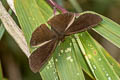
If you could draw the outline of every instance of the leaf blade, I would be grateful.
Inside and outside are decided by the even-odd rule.
[[[98,44],[97,45],[94,39],[93,41],[93,39],[88,33],[84,32],[81,34],[77,37],[76,36],[77,40],[78,42],[79,40],[79,46],[80,46],[85,57],[87,62],[93,73],[96,79],[101,80],[101,79],[103,80],[114,79],[112,80],[116,79],[114,80],[119,80],[119,78],[117,74],[115,72],[112,67],[103,54],[103,52],[98,48],[100,48]]]
[[[1,24],[0,27],[0,41],[5,31],[3,24]]]
[[[102,17],[103,20],[100,24],[93,28],[91,28],[103,37],[115,45],[119,48],[120,48],[120,25],[109,19],[108,18],[94,12],[90,11],[86,11],[81,14],[87,13],[91,13],[96,14]]]

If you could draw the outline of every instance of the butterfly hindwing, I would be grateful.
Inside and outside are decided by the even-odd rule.
[[[48,43],[50,41],[55,38],[55,33],[53,31],[49,30],[47,26],[44,24],[43,24],[37,28],[32,34],[32,36],[30,42],[31,46],[36,46],[44,43]]]
[[[33,72],[37,72],[40,71],[41,68],[51,56],[59,41],[64,39],[64,36],[68,36],[68,35],[83,31],[95,26],[101,22],[102,20],[103,19],[99,16],[95,14],[89,13],[84,14],[80,16],[76,19],[75,18],[75,14],[71,13],[63,13],[65,14],[60,14],[55,16],[51,19],[48,22],[48,23],[51,27],[52,28],[51,30],[49,29],[48,28],[45,24],[43,24],[39,27],[33,32],[32,37],[30,42],[31,46],[38,46],[38,48],[30,55],[29,60],[30,67]]]
[[[33,52],[29,58],[29,61],[30,67],[33,72],[37,72],[40,71],[41,68],[45,63],[51,56],[54,50],[55,49],[58,42],[57,40],[53,40],[48,43],[40,47]]]
[[[74,20],[75,16],[73,13],[63,13],[65,14],[60,14],[55,16],[48,21],[48,23],[51,27],[51,28],[59,33],[61,33],[65,32],[66,28],[70,26],[70,24],[72,24]]]
[[[86,13],[86,14],[81,15],[76,19],[75,20],[71,26],[65,31],[65,34],[68,35],[73,34],[79,32],[84,31],[97,25],[102,21],[102,18],[99,16],[95,14],[90,13]]]

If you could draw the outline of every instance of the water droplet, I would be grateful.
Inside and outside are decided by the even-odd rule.
[[[56,62],[58,62],[58,59],[55,59]]]
[[[52,68],[52,65],[50,65],[50,68]]]
[[[70,56],[65,59],[69,60],[71,59],[71,56]]]
[[[99,58],[98,61],[101,61],[101,58]]]
[[[71,52],[71,48],[67,48],[69,52]]]
[[[73,59],[71,57],[70,55],[69,57],[65,58],[71,62],[73,62]]]
[[[108,80],[111,80],[111,77],[108,77]]]
[[[81,74],[79,73],[77,73],[77,76]]]
[[[61,50],[61,53],[63,53],[63,50]]]
[[[71,48],[67,48],[65,51],[66,53],[71,52]]]
[[[96,67],[97,66],[93,65],[93,68],[96,69]]]
[[[55,80],[58,80],[58,77],[55,77]]]
[[[49,69],[49,66],[47,66],[47,69]]]
[[[70,59],[70,62],[73,62],[73,59]]]
[[[107,74],[106,72],[106,76],[109,76],[108,72]]]
[[[49,60],[48,64],[51,65],[51,62]]]

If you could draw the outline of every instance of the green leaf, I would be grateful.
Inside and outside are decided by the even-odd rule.
[[[15,7],[18,19],[19,19],[19,22],[23,31],[25,36],[28,43],[29,44],[32,32],[37,28],[35,27],[37,27],[41,24],[46,22],[45,17],[44,18],[43,14],[37,4],[35,0],[15,0]],[[47,13],[50,14],[52,13]],[[44,5],[43,3],[42,5]]]
[[[120,48],[120,25],[111,20],[106,17],[102,16],[103,15],[97,14],[100,15],[101,16],[103,20],[100,24],[101,25],[99,25],[96,27],[92,29],[95,31],[109,41],[115,45]],[[98,14],[94,12],[88,11],[84,12],[85,13],[91,13]]]
[[[23,31],[28,44],[29,45],[30,40],[32,33],[40,24],[45,23],[45,20],[46,22],[48,18],[52,15],[52,11],[48,5],[47,6],[44,0],[40,0],[36,2],[35,0],[15,0],[15,7],[18,19],[20,24]],[[58,78],[57,74],[54,73],[54,74],[50,72],[54,72],[55,70],[54,65],[53,63],[52,69],[49,69],[48,71],[49,63],[40,73],[43,79],[44,80],[51,80],[56,79],[57,76]],[[42,3],[42,7],[38,6],[39,3]],[[32,50],[34,49],[30,48],[31,51],[34,51]],[[43,11],[48,11],[48,13],[46,12]],[[46,10],[43,9],[45,8]]]
[[[0,63],[0,80],[2,80],[3,76],[2,73],[1,62]]]
[[[0,41],[5,31],[4,26],[3,28],[3,24],[1,24],[0,27]]]
[[[86,71],[84,72],[93,79],[94,79],[94,77],[95,75],[95,78],[100,80],[103,78],[105,80],[109,80],[107,79],[113,78],[114,80],[118,80],[118,77],[114,70],[111,67],[111,65],[107,60],[103,54],[103,52],[99,49],[101,49],[91,37],[87,34],[84,35],[87,37],[79,37],[83,42],[81,43],[80,41],[76,41],[76,39],[74,39],[73,35],[69,37],[66,38],[64,42],[58,45],[54,53],[53,52],[53,56],[51,59],[48,63],[40,73],[43,80],[71,80],[69,79],[78,80],[85,80],[82,70]],[[51,17],[53,12],[51,8],[46,4],[45,0],[15,0],[15,7],[18,19],[25,36],[28,44],[31,51],[31,52],[34,50],[30,47],[29,43],[31,38],[32,33],[40,24],[44,23]],[[89,53],[94,51],[90,51],[88,46],[87,45],[88,41],[87,43],[85,42],[86,40],[90,41],[95,49],[97,51],[101,54],[100,55],[96,55],[98,56],[93,58],[95,59],[90,60],[86,59],[87,58],[83,55],[84,51],[83,50],[86,49],[84,50],[88,53],[86,54],[91,54]],[[100,64],[103,65],[108,64],[105,66],[105,70],[108,66],[108,68],[106,71],[108,72],[107,76],[109,73],[109,77],[107,77],[100,72],[102,72],[102,68],[99,66]],[[101,59],[103,59],[104,60],[100,62],[102,63],[99,63],[96,61],[97,57],[101,57]],[[86,47],[82,48],[82,53],[79,45],[82,45],[83,47],[83,43],[85,46]],[[96,68],[98,69],[94,72],[93,73],[93,68],[97,67]],[[88,62],[92,62],[92,60],[95,66],[92,65]],[[83,33],[79,33],[82,35],[83,35]],[[90,53],[93,55],[95,54]],[[108,69],[109,69],[111,70],[108,71]],[[113,63],[115,63],[114,60]],[[94,74],[94,76],[92,75]],[[103,62],[104,61],[106,62]],[[100,78],[101,76],[101,79]]]
[[[107,59],[113,68],[115,72],[116,72],[119,77],[120,77],[120,64],[110,55],[109,54],[104,48],[101,47],[103,46],[100,46],[101,50],[104,54],[104,55]]]
[[[86,32],[84,32],[80,34],[75,36],[82,51],[88,64],[94,75],[97,80],[118,80],[120,79],[116,73],[111,65],[105,57],[103,52],[101,50],[101,46],[100,48],[99,44],[95,44],[98,43]]]
[[[80,60],[80,56],[78,56],[80,53],[81,55],[81,53],[76,43],[74,38],[70,37],[67,37],[64,42],[60,43],[58,47],[56,49],[54,53],[55,54],[54,58],[56,66],[56,69],[59,76],[60,80],[72,80],[70,79],[75,80],[85,80],[82,70],[80,61],[78,60]]]
[[[15,5],[17,16],[19,20],[21,26],[26,38],[26,39],[29,44],[29,41],[31,37],[30,35],[32,34],[32,31],[34,31],[35,27],[39,26],[41,23],[45,23],[41,20],[46,20],[47,22],[47,20],[52,14],[53,13],[51,9],[45,2],[46,1],[38,0],[37,2],[30,0],[25,0],[27,1],[21,0],[16,0],[15,3]],[[55,74],[50,73],[56,71],[55,65],[52,65],[52,67],[48,66],[50,65],[48,64],[40,73],[42,77],[44,80],[48,80],[59,79],[57,73]],[[48,67],[51,68],[53,68],[48,70]],[[38,24],[40,24],[36,26],[35,23]],[[30,20],[32,19],[34,18],[34,20]],[[37,5],[38,3],[39,7]],[[40,5],[41,3],[42,5],[42,6]],[[50,63],[52,61],[48,62]],[[31,7],[32,4],[32,9]],[[43,14],[46,13],[48,14]],[[33,14],[30,14],[31,13]],[[39,18],[40,17],[42,18]]]

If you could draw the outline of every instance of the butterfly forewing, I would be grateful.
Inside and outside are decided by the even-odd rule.
[[[65,34],[68,35],[73,34],[79,32],[84,31],[97,25],[102,21],[102,18],[99,16],[95,14],[89,13],[85,13],[87,14],[84,14],[80,16],[76,19],[75,20],[71,26],[65,31]]]
[[[62,33],[65,32],[66,28],[68,28],[70,25],[71,24],[73,23],[75,16],[73,13],[63,13],[65,14],[60,14],[55,16],[51,19],[48,21],[48,23],[52,28],[54,30],[58,32],[58,33]]]
[[[48,27],[44,24],[43,24],[39,27],[33,32],[32,37],[30,42],[31,46],[38,46],[38,49],[37,49],[30,55],[29,59],[29,63],[31,68],[33,72],[38,72],[48,59],[49,59],[53,52],[56,47],[57,43],[58,45],[59,40],[63,40],[64,38],[64,36],[68,36],[68,35],[83,31],[88,29],[89,28],[93,27],[100,23],[102,20],[102,18],[95,14],[87,13],[80,16],[76,19],[75,18],[75,14],[71,13],[63,13],[65,14],[60,14],[53,17],[53,18],[48,21],[48,23],[51,27],[53,29],[49,30]],[[58,35],[61,34],[63,35]]]
[[[31,46],[39,46],[39,45],[47,43],[54,39],[55,39],[55,33],[53,31],[49,30],[47,26],[44,24],[43,24],[37,28],[32,34],[31,41],[30,42]]]
[[[30,67],[33,72],[39,72],[41,68],[50,57],[52,54],[54,50],[55,49],[58,42],[57,40],[53,40],[44,45],[40,47],[32,53],[30,57],[29,56],[29,61]]]

